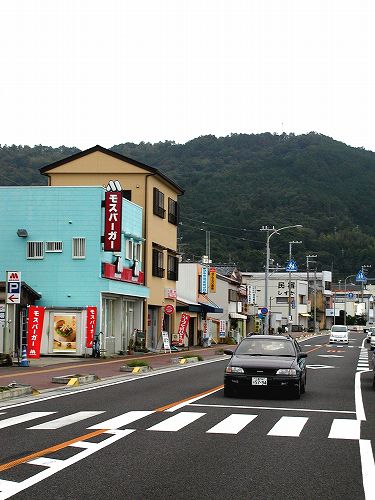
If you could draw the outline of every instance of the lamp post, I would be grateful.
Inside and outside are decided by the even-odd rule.
[[[288,307],[288,323],[292,323],[291,312],[291,272],[289,269],[289,288]],[[300,244],[303,242],[301,241],[289,241],[289,262],[291,261],[292,257],[292,245],[295,244]]]
[[[310,288],[309,279],[309,264],[314,261],[309,259],[313,259],[317,258],[317,254],[313,254],[315,255],[307,255],[306,258],[307,279],[307,301],[309,301],[309,292]],[[314,333],[316,333],[316,269],[315,267],[314,282]]]
[[[276,229],[273,225],[272,229],[267,226],[262,226],[261,231],[267,231],[266,246],[266,257],[265,280],[265,296],[264,303],[266,307],[268,303],[268,283],[269,279],[270,249],[270,238],[275,234],[279,234],[283,230],[291,228],[300,228],[304,226],[300,225],[289,225],[291,226],[286,226]],[[264,330],[264,334],[269,334],[269,315],[267,314],[265,318]]]

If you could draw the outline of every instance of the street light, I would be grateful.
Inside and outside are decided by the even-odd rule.
[[[357,276],[353,274],[346,277],[344,281],[344,290],[345,294],[344,301],[344,312],[345,310],[344,319],[344,325],[348,324],[347,323],[347,279]]]
[[[308,255],[306,256],[307,262],[306,266],[307,268],[307,300],[309,301],[310,278],[309,277],[309,264],[312,262],[316,264],[316,261],[309,259],[313,259],[317,258],[317,254],[313,254],[315,255]],[[316,266],[315,264],[314,277],[314,333],[316,333]]]
[[[275,234],[279,234],[283,230],[293,228],[301,228],[304,226],[300,225],[294,225],[286,226],[276,229],[273,225],[272,229],[267,226],[262,226],[261,231],[267,231],[266,246],[266,258],[265,281],[265,298],[264,303],[266,307],[268,303],[268,288],[269,272],[270,250],[270,238]],[[269,315],[267,314],[265,318],[264,330],[264,334],[269,334]]]

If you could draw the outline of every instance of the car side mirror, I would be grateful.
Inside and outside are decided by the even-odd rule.
[[[298,359],[307,358],[307,353],[301,352],[302,353],[298,353]]]
[[[224,351],[224,355],[225,354],[232,356],[233,356],[234,352],[233,354],[233,351],[228,349],[224,349],[223,353]]]

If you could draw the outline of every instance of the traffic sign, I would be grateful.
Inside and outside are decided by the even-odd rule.
[[[291,259],[286,266],[285,271],[288,272],[294,272],[298,271],[298,268],[296,262],[292,259]]]
[[[167,304],[164,308],[164,310],[165,314],[170,315],[171,313],[172,315],[175,310],[174,306],[170,304]]]
[[[266,307],[262,307],[260,311],[262,315],[266,315],[268,312],[268,308]]]
[[[356,281],[359,282],[366,283],[367,281],[367,279],[363,271],[361,269],[357,274],[355,278]]]
[[[349,292],[347,295],[348,298],[353,298],[354,296],[353,292]]]
[[[20,304],[21,288],[21,273],[17,271],[6,271],[6,291],[7,297],[6,302],[9,304]]]

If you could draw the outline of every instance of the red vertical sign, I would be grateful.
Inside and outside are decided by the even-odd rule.
[[[88,306],[87,309],[86,333],[86,347],[88,348],[92,348],[93,346],[93,340],[96,328],[97,314],[97,308],[94,306]]]
[[[121,234],[122,200],[122,195],[121,191],[112,192],[108,190],[105,194],[105,223],[104,246],[104,251],[121,252]]]
[[[189,322],[190,316],[182,312],[178,329],[179,341],[179,345],[182,345],[183,343],[187,328]]]
[[[27,337],[27,358],[40,358],[40,348],[43,329],[44,315],[44,307],[36,306],[29,306],[28,309]]]

